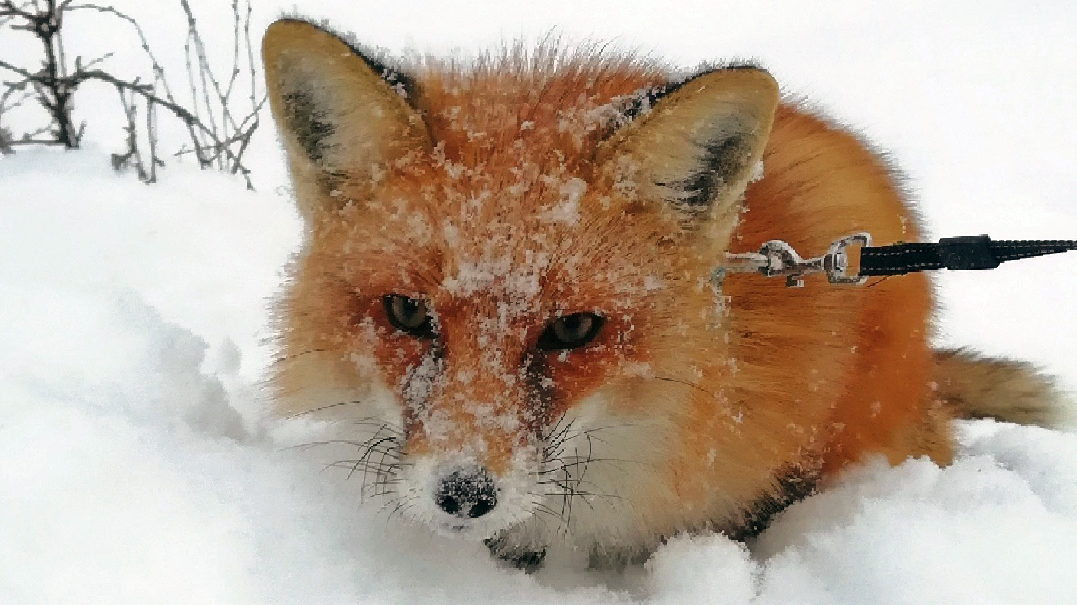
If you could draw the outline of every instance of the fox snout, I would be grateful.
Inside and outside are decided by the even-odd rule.
[[[535,457],[517,454],[513,463],[499,473],[473,457],[464,457],[446,452],[440,454],[406,455],[399,476],[405,516],[424,524],[445,535],[470,539],[485,539],[534,515],[534,510],[539,501]]]
[[[494,480],[484,467],[477,466],[452,469],[436,480],[434,489],[433,498],[437,507],[447,514],[464,519],[475,519],[492,511],[497,505],[497,488]]]

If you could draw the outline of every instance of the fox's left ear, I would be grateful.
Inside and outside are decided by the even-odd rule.
[[[705,72],[686,81],[661,96],[646,113],[621,128],[599,148],[597,160],[614,179],[614,186],[627,189],[641,202],[660,200],[689,226],[704,221],[716,237],[728,236],[734,226],[740,199],[766,146],[778,101],[778,86],[768,72],[754,68],[727,68]]]
[[[270,25],[263,39],[263,56],[270,107],[286,148],[301,213],[308,219],[319,210],[330,210],[342,201],[330,195],[336,182],[343,177],[358,185],[375,182],[391,163],[430,147],[430,138],[422,117],[407,103],[408,81],[404,76],[359,51],[334,34],[310,23],[293,19],[282,19]]]

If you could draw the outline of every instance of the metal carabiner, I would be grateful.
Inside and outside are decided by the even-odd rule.
[[[757,253],[726,253],[725,263],[715,268],[712,274],[712,280],[719,285],[727,272],[757,272],[768,277],[781,276],[786,277],[786,287],[803,287],[803,276],[818,273],[826,273],[829,283],[836,284],[859,285],[866,282],[867,276],[848,275],[848,256],[845,249],[850,245],[859,243],[864,246],[871,246],[871,235],[865,232],[859,232],[845,236],[834,241],[823,256],[804,259],[786,242],[781,240],[770,240],[764,243]]]
[[[834,284],[859,285],[866,283],[868,277],[860,275],[848,275],[848,256],[845,249],[852,244],[859,244],[863,247],[869,247],[872,243],[871,235],[866,232],[858,232],[846,236],[834,241],[823,258],[823,266],[828,278],[828,282]]]

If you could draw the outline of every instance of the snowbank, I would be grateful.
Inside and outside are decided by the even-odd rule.
[[[1072,603],[1077,583],[1077,435],[985,422],[962,424],[962,458],[946,469],[915,459],[893,469],[879,463],[852,470],[841,484],[790,508],[749,548],[718,535],[676,539],[658,552],[645,568],[618,577],[549,568],[532,577],[497,565],[482,546],[435,537],[422,528],[402,527],[375,506],[360,507],[350,486],[278,443],[316,434],[318,426],[267,421],[260,379],[269,360],[266,304],[279,285],[279,270],[296,244],[299,225],[287,199],[272,193],[252,194],[227,177],[173,166],[162,184],[150,187],[108,173],[101,153],[34,151],[0,161],[4,203],[0,204],[0,540],[0,603],[506,603]]]

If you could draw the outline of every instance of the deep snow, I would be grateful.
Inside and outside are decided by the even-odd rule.
[[[917,459],[892,469],[875,462],[851,471],[841,485],[790,508],[750,549],[719,536],[675,539],[643,569],[617,578],[551,569],[532,577],[498,567],[480,546],[435,537],[423,529],[400,526],[375,507],[360,507],[350,486],[284,445],[318,432],[316,424],[266,419],[262,379],[271,354],[266,313],[288,256],[298,242],[299,222],[287,199],[276,145],[266,129],[253,159],[261,192],[248,193],[239,181],[172,162],[152,188],[109,172],[105,149],[116,142],[95,130],[85,151],[25,150],[0,162],[0,603],[432,603],[455,602],[602,603],[608,602],[703,603],[1077,603],[1077,434],[985,422],[961,423],[962,457],[947,469]],[[998,238],[1076,238],[1077,92],[1077,11],[1064,2],[1023,11],[1000,1],[938,7],[920,1],[839,12],[839,4],[728,4],[639,5],[544,3],[540,10],[512,2],[419,11],[416,4],[355,8],[351,2],[325,2],[315,8],[376,45],[472,48],[518,32],[533,35],[558,24],[567,35],[615,38],[626,47],[641,45],[686,65],[705,58],[756,55],[790,88],[807,94],[890,150],[908,174],[934,236],[987,232]],[[993,272],[943,275],[940,341],[1036,361],[1077,389],[1077,320],[1068,311],[1077,297],[1077,254],[1009,264]],[[159,31],[173,4],[156,0],[130,9]],[[256,16],[263,27],[278,9],[262,6]],[[86,101],[87,119],[105,108]]]

